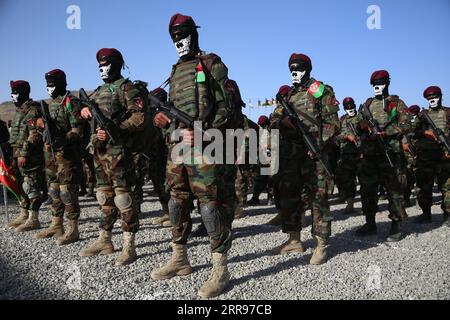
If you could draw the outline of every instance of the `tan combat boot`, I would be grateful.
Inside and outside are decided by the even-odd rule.
[[[304,253],[305,251],[301,241],[300,232],[289,232],[289,239],[281,245],[272,250],[273,254],[279,255],[278,254],[299,253]]]
[[[20,208],[20,212],[18,217],[7,224],[7,227],[11,229],[16,228],[21,225],[25,223],[27,219],[29,214],[27,209],[23,208]]]
[[[212,271],[206,283],[198,290],[198,294],[200,297],[207,298],[215,297],[221,294],[228,284],[230,279],[230,274],[227,267],[227,254],[217,253],[212,254],[213,267]]]
[[[173,253],[171,258],[166,264],[166,265],[158,269],[154,269],[151,273],[151,278],[155,280],[163,280],[171,278],[177,275],[182,276],[192,273],[192,268],[188,260],[187,253],[187,246],[179,244],[172,244],[173,249]]]
[[[36,239],[41,239],[55,237],[59,237],[64,234],[63,223],[63,217],[56,217],[52,216],[52,221],[49,227],[35,234],[34,237]]]
[[[327,246],[326,240],[320,237],[316,236],[314,236],[316,244],[313,254],[310,260],[310,264],[314,265],[318,265],[322,264],[326,262],[327,257],[326,244]]]
[[[25,223],[19,226],[15,229],[18,232],[25,232],[35,230],[40,228],[41,227],[40,224],[38,217],[38,211],[31,211],[30,209],[28,218]]]
[[[89,247],[84,249],[80,251],[79,255],[82,257],[87,257],[97,255],[108,255],[114,253],[114,247],[112,241],[111,242],[112,233],[111,231],[101,230],[98,239],[92,243]]]
[[[276,216],[266,223],[268,225],[278,226],[282,224],[282,218],[280,213],[279,212]]]
[[[73,243],[79,240],[78,220],[68,220],[68,225],[66,229],[66,232],[57,239],[56,243],[61,246]]]
[[[136,260],[137,256],[135,248],[135,234],[130,232],[124,232],[123,235],[123,246],[121,254],[120,254],[115,263],[115,266],[122,266],[130,264]]]

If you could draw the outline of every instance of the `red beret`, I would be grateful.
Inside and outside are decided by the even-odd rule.
[[[64,83],[66,83],[66,75],[63,70],[57,69],[55,69],[50,71],[45,74],[45,79],[48,80],[53,80],[60,81]]]
[[[268,123],[269,122],[269,118],[267,116],[263,115],[261,115],[258,120],[258,125],[262,126],[263,125]]]
[[[113,48],[102,48],[97,52],[96,57],[97,61],[100,62],[100,61],[105,59],[106,58],[115,58],[119,60],[119,62],[124,62],[122,54],[117,49]]]
[[[311,59],[307,56],[303,54],[301,54],[293,53],[290,58],[289,61],[289,67],[294,63],[305,63],[309,70],[313,69],[312,68],[312,66]]]
[[[347,105],[354,106],[355,104],[355,103],[354,99],[350,97],[346,97],[343,101],[343,103],[344,107],[349,106]]]
[[[424,91],[423,95],[425,99],[426,99],[431,96],[442,96],[442,92],[440,88],[436,86],[430,86]]]
[[[22,80],[12,81],[11,79],[10,83],[10,87],[15,90],[22,91],[22,90],[25,91],[30,92],[30,84],[26,81]]]
[[[177,13],[171,17],[169,24],[169,33],[170,33],[173,27],[179,26],[183,26],[195,28],[198,28],[195,23],[192,17],[183,15],[179,13]]]
[[[282,97],[283,95],[283,97],[287,95],[290,89],[290,86],[286,85],[284,85],[280,87],[278,93],[279,95],[280,93]]]
[[[407,107],[407,112],[411,114],[416,115],[420,112],[420,107],[417,105],[413,105],[408,108]]]
[[[380,71],[375,71],[372,75],[370,79],[370,84],[373,85],[376,80],[380,80],[385,79],[389,81],[390,80],[390,76],[388,72],[389,71],[383,70],[378,70]]]

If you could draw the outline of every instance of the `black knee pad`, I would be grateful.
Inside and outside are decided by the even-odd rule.
[[[219,211],[216,204],[211,202],[207,202],[209,203],[204,203],[200,205],[200,213],[204,224],[210,237],[216,237],[220,235],[222,231],[222,219]]]

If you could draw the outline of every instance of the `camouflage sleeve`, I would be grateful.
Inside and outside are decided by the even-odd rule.
[[[33,156],[31,152],[34,146],[38,145],[42,143],[42,133],[38,130],[37,123],[37,119],[40,117],[36,108],[31,108],[24,119],[24,123],[19,133],[20,138],[19,139],[22,143],[20,151],[20,157],[28,157]]]
[[[228,77],[228,69],[224,63],[219,59],[212,65],[211,72],[212,78],[209,82],[210,90],[216,104],[216,113],[212,123],[212,127],[218,128],[224,125],[227,121],[229,117],[229,112],[226,99],[226,95],[225,82]]]
[[[344,118],[341,122],[340,120],[340,129],[338,134],[337,135],[337,139],[339,142],[343,142],[346,138],[348,135],[352,134],[349,129],[347,125],[347,122],[348,120]]]
[[[283,107],[282,107],[279,105],[278,105],[273,112],[270,118],[270,128],[273,129],[279,129],[281,120],[285,117],[285,113]]]
[[[339,132],[340,127],[340,123],[338,115],[339,103],[335,97],[335,95],[330,86],[326,86],[326,90],[324,94],[321,99],[322,111],[324,121],[323,134],[323,141],[326,142],[333,139]]]
[[[81,140],[83,137],[83,131],[84,125],[86,121],[81,117],[81,113],[82,105],[79,99],[75,97],[71,97],[70,104],[71,102],[71,106],[70,111],[68,108],[68,119],[70,124],[71,130],[67,134],[67,140]],[[67,104],[65,107],[67,108]]]
[[[130,133],[142,131],[144,129],[146,120],[146,115],[145,111],[147,106],[145,105],[145,101],[138,89],[133,85],[131,81],[127,81],[124,85],[123,90],[124,94],[123,97],[124,101],[123,102],[126,106],[127,110],[127,114],[124,121],[120,122],[120,129]]]
[[[408,135],[412,131],[411,121],[411,117],[407,114],[406,109],[407,108],[404,102],[399,99],[396,106],[397,112],[397,121],[395,122],[385,130],[386,136],[390,137],[394,137],[401,136],[403,137],[403,142],[406,143],[406,139],[404,136]]]

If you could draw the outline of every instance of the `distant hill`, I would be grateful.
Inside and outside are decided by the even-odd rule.
[[[15,111],[15,107],[13,103],[11,102],[4,102],[0,104],[0,119],[6,122],[12,119],[14,115]],[[78,97],[79,95],[78,90],[71,90],[71,92],[74,96]],[[91,91],[87,91],[87,94],[89,95],[93,92]],[[46,99],[47,103],[50,99]]]

